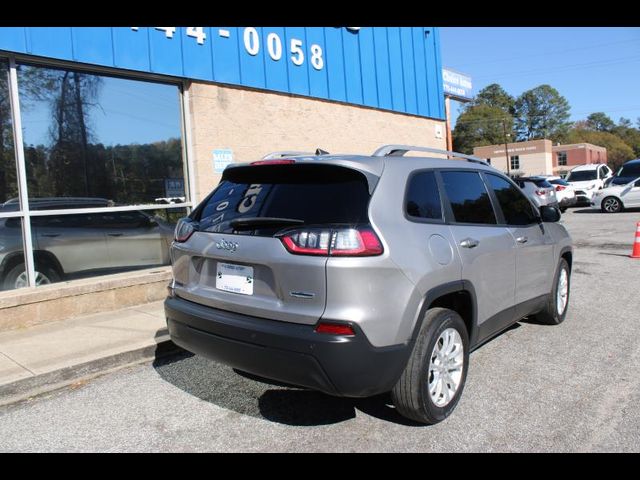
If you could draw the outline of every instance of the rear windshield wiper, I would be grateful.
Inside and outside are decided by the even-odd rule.
[[[232,229],[240,231],[243,230],[249,230],[257,228],[264,228],[281,226],[286,225],[301,225],[305,223],[304,220],[287,218],[265,217],[250,217],[248,218],[240,218],[231,220],[229,224]]]

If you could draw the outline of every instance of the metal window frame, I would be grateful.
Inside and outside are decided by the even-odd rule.
[[[34,57],[6,52],[0,52],[0,56],[8,61],[8,81],[18,189],[19,211],[0,213],[0,218],[22,218],[23,251],[29,288],[35,288],[35,265],[31,227],[31,217],[69,215],[73,214],[147,210],[163,210],[185,208],[188,214],[193,208],[195,191],[194,165],[190,121],[189,96],[185,81],[174,77],[123,71],[96,66],[92,66],[51,59],[44,60]],[[44,68],[62,68],[85,72],[97,75],[103,75],[141,81],[145,81],[177,86],[179,91],[180,127],[183,146],[181,150],[185,180],[185,202],[172,204],[146,204],[115,207],[107,207],[67,209],[29,210],[26,163],[22,131],[22,112],[20,107],[17,71],[18,61]]]
[[[509,164],[511,168],[511,170],[519,170],[520,168],[520,160],[519,155],[512,155],[509,160]],[[514,167],[513,165],[514,159],[517,163],[517,167]]]

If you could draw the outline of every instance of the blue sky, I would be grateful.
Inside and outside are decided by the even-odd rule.
[[[640,113],[640,28],[560,27],[539,28],[535,27],[508,27],[466,28],[442,27],[440,33],[443,66],[468,74],[472,77],[474,94],[491,83],[498,83],[510,94],[515,97],[527,90],[542,84],[549,84],[568,100],[571,107],[571,121],[584,120],[590,113],[603,111],[617,122],[620,117],[630,118],[635,126]],[[452,101],[452,128],[462,105]]]

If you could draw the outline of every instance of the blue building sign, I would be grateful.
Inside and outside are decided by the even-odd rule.
[[[469,101],[473,99],[472,86],[472,80],[470,76],[445,68],[442,70],[444,94],[452,98],[462,101]]]
[[[339,101],[440,119],[444,119],[443,83],[438,29],[427,27],[179,27],[0,27],[0,51],[4,51],[197,80],[223,83]]]

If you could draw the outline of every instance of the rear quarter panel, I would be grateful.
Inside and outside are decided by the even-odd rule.
[[[410,172],[419,168],[425,168],[425,163],[413,158],[394,158],[386,161],[384,172],[375,190],[369,205],[369,218],[384,246],[383,256],[358,259],[349,259],[355,266],[362,262],[359,269],[348,269],[346,259],[330,259],[327,263],[327,306],[325,317],[331,316],[337,304],[347,310],[350,303],[358,308],[358,321],[372,345],[380,346],[400,344],[410,340],[423,301],[428,291],[437,286],[461,279],[461,264],[453,246],[448,227],[443,224],[409,222],[404,215],[404,198],[407,180]],[[432,254],[429,243],[433,235],[439,237],[433,242],[438,252],[438,259]],[[350,285],[359,287],[357,293],[346,294]]]

